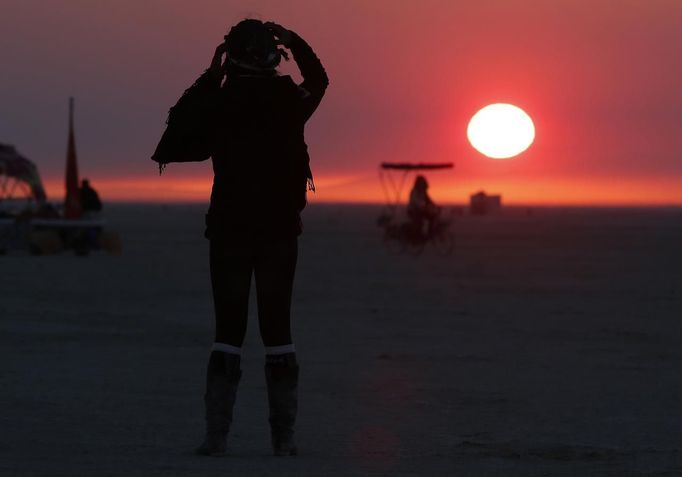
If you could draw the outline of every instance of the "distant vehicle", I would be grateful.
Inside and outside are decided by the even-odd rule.
[[[56,253],[65,250],[71,250],[80,255],[84,255],[93,250],[104,250],[111,253],[120,253],[121,247],[120,239],[116,233],[105,230],[105,221],[98,217],[85,217],[78,213],[65,217],[64,207],[58,207],[48,202],[46,193],[35,164],[17,152],[13,146],[0,143],[0,255],[15,250],[27,250],[33,254],[39,255]],[[75,148],[73,144],[73,99],[70,103],[70,122],[67,176],[67,183],[75,181],[76,189],[66,196],[70,198],[73,211],[73,197],[78,195],[78,181],[75,163]]]
[[[403,212],[407,210],[407,205],[403,198],[402,191],[408,176],[419,171],[433,171],[454,168],[453,163],[389,163],[385,162],[380,165],[379,172],[382,187],[386,196],[386,205],[377,221],[377,225],[383,229],[383,242],[389,252],[397,254],[405,252],[415,255],[421,254],[427,244],[431,242],[439,254],[446,255],[451,253],[454,247],[454,237],[451,231],[451,219],[439,216],[426,232],[420,224],[408,219]]]

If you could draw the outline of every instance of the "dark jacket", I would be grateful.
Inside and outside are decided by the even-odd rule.
[[[304,126],[319,104],[328,85],[328,78],[321,63],[307,43],[294,33],[290,47],[304,80],[299,86],[288,76],[246,76],[228,75],[224,85],[220,87],[221,77],[208,71],[195,82],[193,96],[207,98],[206,126],[201,126],[207,133],[201,143],[206,148],[197,155],[183,159],[159,160],[160,163],[190,160],[203,160],[212,157],[214,176],[210,207],[207,216],[207,237],[212,238],[252,235],[289,236],[301,234],[300,211],[305,207],[307,184],[312,182],[307,147],[304,138]],[[173,114],[172,110],[168,120],[170,129]],[[182,98],[174,109],[181,108]]]

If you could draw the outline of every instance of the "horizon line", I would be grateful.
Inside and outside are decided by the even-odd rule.
[[[553,202],[503,202],[501,207],[520,208],[528,207],[549,208],[569,207],[574,208],[682,208],[682,202],[576,202]],[[186,199],[171,199],[167,200],[157,199],[111,199],[103,202],[107,204],[134,205],[209,205],[210,200]],[[316,200],[308,202],[307,207],[315,205],[338,205],[361,206],[389,206],[394,205],[379,201],[363,200]],[[446,207],[470,207],[469,202],[440,201],[439,205]],[[408,206],[401,202],[400,206]]]

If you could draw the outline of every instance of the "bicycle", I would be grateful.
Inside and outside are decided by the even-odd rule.
[[[396,222],[393,216],[385,215],[378,220],[378,225],[384,229],[383,242],[389,252],[393,254],[400,254],[406,251],[409,255],[417,256],[422,253],[427,243],[431,243],[439,254],[444,256],[451,254],[454,248],[454,236],[451,230],[452,221],[444,219],[438,218],[435,223],[431,226],[431,230],[425,233],[418,224],[411,222]]]

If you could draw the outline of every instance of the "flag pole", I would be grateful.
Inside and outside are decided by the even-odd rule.
[[[69,126],[66,165],[65,182],[66,194],[64,208],[64,216],[68,219],[76,219],[81,217],[82,211],[80,201],[79,193],[78,172],[74,128],[74,97],[69,97]]]

